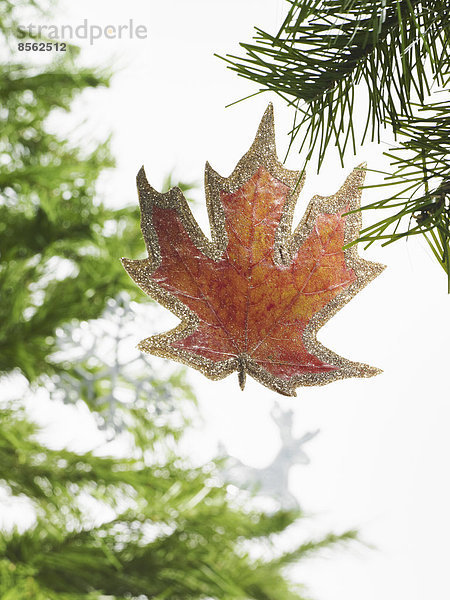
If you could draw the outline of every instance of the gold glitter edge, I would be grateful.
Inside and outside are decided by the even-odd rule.
[[[176,187],[163,194],[156,191],[149,185],[143,168],[138,172],[137,183],[141,212],[141,228],[150,258],[141,260],[122,259],[122,264],[130,276],[144,292],[180,318],[180,324],[168,332],[149,337],[139,343],[138,347],[148,353],[180,362],[196,369],[212,380],[220,379],[238,370],[238,358],[215,362],[188,351],[173,348],[173,343],[190,335],[197,329],[199,322],[197,315],[179,300],[150,279],[151,273],[158,268],[161,261],[158,238],[152,222],[152,205],[174,209],[195,246],[208,257],[216,261],[220,260],[228,242],[225,227],[225,216],[220,197],[220,191],[232,192],[241,187],[261,165],[274,177],[286,184],[290,190],[277,231],[274,247],[274,261],[288,265],[297,250],[310,233],[318,214],[339,212],[346,204],[352,210],[360,206],[361,186],[365,173],[362,165],[355,168],[336,194],[328,197],[314,196],[306,208],[304,216],[292,233],[292,221],[297,199],[303,185],[305,176],[299,172],[286,169],[277,159],[275,145],[273,110],[271,103],[264,113],[254,141],[228,178],[223,178],[206,163],[205,170],[205,191],[212,241],[207,238],[199,227],[180,189]],[[285,380],[271,374],[249,357],[247,361],[247,371],[253,378],[272,390],[284,395],[296,396],[295,388],[301,386],[324,385],[333,381],[350,377],[371,377],[383,371],[368,365],[343,358],[321,344],[316,337],[318,330],[364,287],[384,270],[385,266],[360,258],[356,245],[344,250],[346,265],[354,270],[357,279],[348,288],[339,294],[312,317],[303,335],[306,350],[322,360],[339,368],[335,371],[324,373],[308,373]],[[345,230],[345,244],[358,238],[361,225],[361,212],[346,215]]]

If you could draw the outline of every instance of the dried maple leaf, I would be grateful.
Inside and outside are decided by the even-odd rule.
[[[315,196],[311,201],[301,222],[293,233],[291,229],[294,207],[304,180],[298,172],[285,169],[276,158],[272,107],[268,106],[261,122],[254,143],[228,178],[222,178],[207,163],[205,171],[206,197],[213,241],[206,238],[198,226],[180,190],[176,187],[162,195],[148,185],[143,168],[137,178],[141,212],[141,227],[150,258],[142,260],[123,259],[123,266],[136,283],[148,294],[181,318],[181,324],[169,332],[148,338],[139,344],[140,349],[155,355],[173,359],[198,369],[211,379],[220,379],[237,370],[242,390],[247,373],[268,387],[284,395],[294,395],[298,385],[321,385],[334,380],[353,376],[366,377],[379,373],[378,369],[342,358],[320,344],[316,338],[317,330],[385,267],[359,258],[356,246],[343,250],[343,246],[358,237],[361,221],[361,212],[346,214],[359,206],[360,189],[365,173],[361,166],[354,170],[337,193],[330,197]]]

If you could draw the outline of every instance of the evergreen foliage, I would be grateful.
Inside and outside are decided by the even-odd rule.
[[[167,432],[160,440],[146,441],[144,446],[134,445],[133,458],[114,458],[87,453],[79,454],[65,450],[51,450],[37,442],[34,435],[36,429],[16,408],[2,410],[2,436],[0,446],[0,480],[4,480],[14,496],[24,495],[33,505],[37,518],[35,525],[24,532],[4,532],[0,537],[0,598],[19,600],[27,598],[58,599],[102,598],[106,595],[116,598],[219,598],[298,599],[302,597],[282,575],[282,568],[317,549],[354,538],[353,532],[299,545],[295,550],[276,557],[252,559],[242,542],[266,540],[283,531],[296,519],[298,513],[282,511],[269,515],[247,508],[236,500],[232,501],[211,465],[191,469],[171,452],[156,462],[155,444],[166,444]],[[94,498],[104,511],[113,510],[115,515],[104,522],[93,522],[82,506],[86,496]],[[135,417],[141,432],[146,418],[143,412]],[[154,433],[155,425],[148,421],[148,430]]]
[[[109,84],[109,74],[78,66],[74,47],[69,55],[38,68],[23,63],[13,54],[10,61],[1,65],[0,106],[0,373],[0,522],[0,600],[182,599],[194,598],[288,600],[304,597],[285,577],[284,568],[313,551],[356,537],[354,532],[301,543],[286,553],[274,552],[274,541],[300,516],[298,511],[279,511],[269,514],[252,508],[247,495],[229,492],[214,462],[195,468],[180,456],[178,441],[189,420],[193,397],[179,369],[163,380],[149,368],[148,379],[152,385],[139,385],[132,404],[118,401],[113,421],[107,420],[112,399],[123,398],[116,388],[130,384],[124,373],[114,378],[104,355],[77,354],[77,323],[112,317],[104,308],[140,295],[120,266],[119,256],[137,256],[142,250],[136,208],[109,209],[96,198],[96,183],[100,173],[113,165],[107,141],[82,148],[49,128],[48,119],[54,110],[71,111],[71,102],[82,91]],[[38,402],[38,391],[62,392],[67,401],[88,405],[116,437],[95,450],[80,452],[50,446],[46,437],[26,413],[24,399],[5,403],[6,380],[20,373],[30,381],[26,401]],[[3,518],[4,499],[9,503],[20,502],[31,509],[35,518],[29,527],[12,527]],[[29,3],[1,0],[0,31],[8,38],[17,23],[17,10]],[[127,450],[125,457],[116,453],[119,440]],[[265,553],[255,552],[256,544],[264,544]]]
[[[361,232],[360,241],[390,243],[411,234],[424,234],[438,261],[448,275],[450,292],[450,202],[448,177],[449,125],[450,103],[448,86],[450,73],[449,67],[450,11],[445,0],[397,0],[390,2],[383,0],[289,0],[290,7],[280,30],[274,35],[257,28],[254,43],[241,43],[246,55],[242,57],[230,55],[225,59],[237,74],[260,85],[258,93],[268,90],[274,91],[292,107],[295,116],[289,147],[301,133],[300,151],[305,152],[307,162],[316,151],[319,170],[330,143],[336,146],[343,162],[345,150],[350,146],[355,154],[358,140],[381,141],[383,129],[389,126],[400,144],[386,153],[392,160],[392,173],[385,173],[387,182],[376,187],[396,185],[395,193],[363,208],[389,209],[389,216]],[[357,120],[367,104],[365,125],[358,129]]]
[[[96,180],[103,169],[114,164],[105,141],[89,151],[71,145],[68,139],[49,131],[47,120],[50,113],[56,108],[68,111],[73,98],[84,90],[108,84],[108,77],[95,71],[80,68],[70,59],[55,59],[39,72],[35,67],[13,62],[3,66],[0,88],[0,154],[2,161],[0,173],[0,248],[2,263],[0,274],[2,301],[0,305],[0,372],[18,368],[30,380],[53,369],[49,356],[55,349],[55,329],[65,321],[94,318],[102,312],[107,298],[112,296],[126,283],[119,265],[111,260],[111,250],[127,242],[137,248],[137,231],[134,237],[129,212],[125,210],[120,233],[109,237],[103,234],[104,223],[113,215],[100,204],[93,201]]]

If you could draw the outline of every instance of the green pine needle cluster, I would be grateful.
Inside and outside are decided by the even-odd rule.
[[[381,240],[384,246],[407,236],[421,234],[425,237],[437,261],[448,276],[448,293],[450,291],[450,102],[436,102],[423,107],[419,105],[417,116],[411,118],[405,117],[399,120],[399,133],[401,137],[399,145],[385,153],[391,160],[393,169],[392,173],[384,173],[385,177],[384,187],[394,186],[396,190],[392,195],[367,205],[362,209],[388,209],[389,216],[362,230],[359,240],[368,244]],[[402,222],[406,222],[408,227],[401,229]]]
[[[96,194],[95,184],[100,173],[114,164],[106,142],[98,143],[89,151],[72,145],[69,140],[48,130],[47,118],[56,107],[68,111],[73,98],[84,90],[107,84],[108,78],[92,70],[78,68],[71,61],[63,62],[57,60],[36,75],[34,68],[18,64],[3,65],[0,89],[0,155],[3,160],[0,169],[0,250],[2,261],[0,276],[2,299],[0,306],[0,372],[18,368],[32,381],[39,373],[53,371],[49,357],[56,349],[55,328],[72,319],[86,320],[100,315],[108,298],[127,285],[120,262],[111,258],[119,248],[132,252],[141,251],[135,210],[127,209],[113,213],[93,198]],[[105,223],[114,218],[116,226],[113,234],[104,234]],[[130,284],[130,294],[136,293]]]
[[[232,70],[259,85],[259,93],[269,90],[278,94],[293,109],[294,118],[289,147],[301,135],[300,152],[304,151],[307,162],[316,152],[318,170],[322,165],[329,145],[337,147],[342,163],[348,147],[356,154],[357,144],[366,140],[381,142],[384,130],[389,127],[400,144],[386,153],[392,160],[392,172],[387,174],[387,183],[398,187],[394,194],[365,208],[389,208],[389,216],[363,232],[360,241],[379,241],[390,243],[411,234],[424,234],[440,264],[448,275],[450,288],[449,252],[450,247],[448,151],[450,52],[450,12],[446,0],[397,0],[390,2],[383,0],[288,0],[290,7],[278,33],[271,34],[257,28],[253,43],[241,43],[245,56],[228,55],[225,59]],[[362,110],[366,110],[365,123],[361,120]]]

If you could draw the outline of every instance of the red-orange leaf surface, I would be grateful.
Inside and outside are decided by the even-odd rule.
[[[197,368],[212,379],[219,379],[237,369],[242,389],[246,372],[268,387],[286,395],[295,395],[295,386],[323,384],[338,378],[373,375],[380,371],[366,365],[346,360],[322,346],[316,339],[316,331],[368,282],[381,272],[383,267],[358,258],[355,246],[344,251],[343,246],[357,237],[360,226],[360,213],[344,214],[358,207],[364,172],[360,167],[354,170],[337,194],[328,198],[314,196],[296,232],[291,232],[293,209],[303,182],[298,173],[284,169],[276,159],[272,110],[270,105],[263,118],[253,145],[229,178],[222,178],[206,165],[206,192],[213,240],[208,240],[199,229],[179,189],[161,195],[150,187],[142,169],[138,175],[142,230],[149,254],[149,260],[122,260],[130,276],[148,293],[180,317],[182,323],[169,333],[146,339],[140,345],[141,349],[160,356],[169,357]]]

